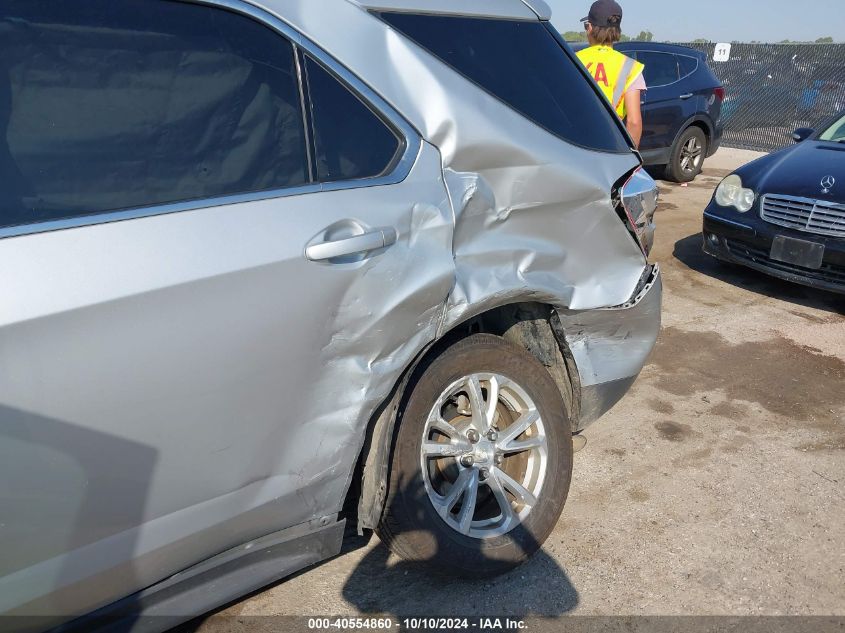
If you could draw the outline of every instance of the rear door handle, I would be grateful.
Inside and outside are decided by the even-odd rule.
[[[681,101],[682,100],[686,100],[693,97],[694,95],[694,93],[688,93],[680,96]]]
[[[396,230],[392,227],[382,227],[355,236],[313,244],[307,247],[305,252],[306,258],[312,261],[320,261],[382,249],[395,243],[397,239]]]

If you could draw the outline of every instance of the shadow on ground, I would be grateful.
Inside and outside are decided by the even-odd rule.
[[[845,315],[845,296],[803,286],[775,278],[745,267],[722,262],[704,253],[702,249],[703,237],[701,232],[676,241],[673,254],[675,258],[690,269],[707,276],[761,295],[778,299],[798,305]]]
[[[518,567],[492,578],[470,572],[468,577],[460,577],[445,571],[444,554],[447,560],[457,554],[476,560],[500,564],[497,549],[476,539],[466,539],[457,533],[451,534],[444,524],[441,529],[419,528],[413,535],[422,536],[428,543],[426,560],[412,561],[399,559],[369,530],[365,536],[359,536],[348,526],[340,556],[351,555],[364,548],[367,552],[346,578],[342,588],[343,599],[354,609],[350,615],[392,616],[396,623],[407,617],[481,617],[521,619],[527,617],[553,618],[571,612],[579,603],[579,597],[566,572],[539,545],[534,535],[521,524],[506,536],[527,552],[538,550]],[[173,633],[231,633],[274,626],[282,621],[256,616],[225,616],[226,609],[283,583],[293,581],[315,568],[311,567],[232,602],[215,611],[173,629]],[[406,490],[414,490],[419,514],[426,514],[430,504],[421,487],[411,485]],[[305,616],[342,616],[346,614],[299,612]],[[418,517],[420,526],[432,525],[429,517]],[[456,539],[462,541],[463,551],[455,550]]]
[[[578,594],[567,575],[551,557],[541,551],[515,570],[493,579],[468,579],[451,577],[434,573],[422,563],[401,561],[389,566],[390,551],[379,542],[357,566],[343,587],[343,597],[361,612],[390,614],[396,617],[419,616],[506,616],[513,617],[562,615],[574,609],[579,601]]]
[[[523,618],[527,616],[554,617],[572,611],[579,602],[578,594],[565,571],[540,547],[554,529],[559,510],[549,498],[545,504],[534,507],[524,520],[505,534],[482,539],[466,536],[447,524],[435,509],[421,473],[417,471],[414,475],[397,483],[397,491],[387,499],[380,536],[390,547],[380,542],[371,547],[345,581],[342,591],[343,599],[364,614],[390,614],[398,619],[415,616]],[[476,494],[470,496],[473,523],[496,525],[504,518],[502,502],[489,484],[479,483]],[[460,515],[469,493],[463,492],[455,502],[454,512]],[[401,559],[390,552],[413,552],[416,560]],[[558,477],[552,477],[545,482],[551,496]],[[502,495],[512,503],[502,489]]]

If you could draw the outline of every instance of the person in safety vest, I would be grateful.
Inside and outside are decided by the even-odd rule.
[[[642,134],[641,92],[647,89],[643,75],[644,65],[613,49],[613,44],[621,40],[622,7],[614,0],[598,0],[592,4],[588,16],[582,19],[590,46],[578,52],[577,55],[614,108],[618,116],[623,120],[635,146],[639,147]]]

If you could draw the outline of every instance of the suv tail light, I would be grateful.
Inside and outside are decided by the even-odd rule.
[[[654,216],[659,198],[659,189],[656,183],[642,167],[637,167],[623,183],[616,206],[618,214],[640,246],[643,252],[647,257],[652,247],[655,229]]]
[[[725,98],[726,94],[725,88],[721,86],[714,89],[714,93],[716,97],[718,100],[723,102]]]

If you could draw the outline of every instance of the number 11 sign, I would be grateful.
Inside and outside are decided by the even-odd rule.
[[[729,43],[719,43],[715,45],[713,61],[718,62],[726,62],[730,60],[731,44]]]

